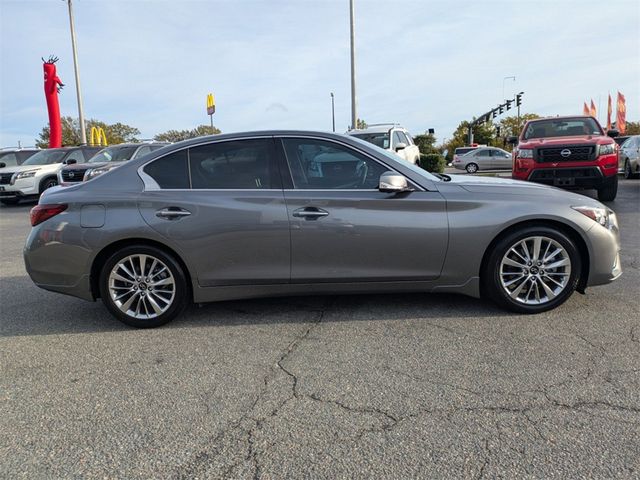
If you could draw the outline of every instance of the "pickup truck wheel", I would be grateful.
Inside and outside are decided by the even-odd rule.
[[[501,238],[492,250],[482,273],[482,279],[487,293],[497,304],[511,311],[522,313],[538,313],[553,309],[568,299],[576,288],[581,273],[581,258],[575,243],[561,231],[545,226],[530,226],[510,233]]]
[[[614,175],[610,181],[608,181],[606,185],[598,190],[598,200],[603,202],[607,202],[612,201],[616,198],[617,194],[618,186],[618,176]]]
[[[474,163],[468,163],[465,168],[468,173],[472,174],[478,171],[478,165]]]

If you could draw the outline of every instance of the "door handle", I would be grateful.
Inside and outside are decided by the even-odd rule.
[[[316,207],[307,207],[305,208],[301,208],[293,211],[293,216],[299,218],[304,218],[308,220],[314,220],[319,218],[328,216],[330,212],[323,210]]]
[[[176,219],[184,217],[191,215],[191,212],[185,210],[178,207],[168,207],[163,209],[156,211],[156,216],[162,218],[170,220]]]

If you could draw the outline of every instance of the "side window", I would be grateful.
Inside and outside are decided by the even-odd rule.
[[[389,168],[345,146],[323,140],[284,138],[283,142],[295,189],[377,189],[379,185],[379,179],[381,174],[389,170]]]
[[[16,166],[18,163],[18,159],[16,154],[14,153],[10,153],[0,157],[0,162],[5,163],[6,166]]]
[[[74,150],[73,150],[63,159],[68,162],[70,160],[76,160],[77,163],[83,163],[85,160],[83,155],[82,150],[78,149]]]
[[[273,139],[256,139],[213,143],[196,147],[189,149],[189,157],[192,188],[205,189],[264,189],[275,188],[277,183],[276,179],[277,167],[275,163]]]
[[[488,157],[491,155],[491,151],[487,149],[488,150],[482,150],[478,151],[476,155],[480,157]]]
[[[138,149],[132,157],[132,159],[134,158],[138,158],[150,152],[151,152],[151,148],[148,146],[143,146]]]
[[[144,172],[156,181],[157,184],[163,189],[190,189],[187,162],[187,150],[183,149],[172,153],[150,163],[144,167]]]

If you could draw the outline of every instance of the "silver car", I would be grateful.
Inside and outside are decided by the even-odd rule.
[[[479,147],[463,155],[455,156],[453,163],[454,168],[465,170],[469,173],[474,173],[480,170],[495,170],[506,169],[510,170],[512,167],[512,157],[511,153],[496,147]]]
[[[634,135],[626,139],[619,148],[619,172],[623,173],[624,177],[628,179],[636,178],[640,177],[640,135]]]
[[[476,297],[487,296],[505,308],[522,313],[538,313],[559,306],[576,290],[607,283],[621,275],[618,229],[615,213],[595,200],[550,187],[507,179],[434,176],[375,146],[350,136],[313,132],[271,131],[202,137],[168,146],[85,183],[47,190],[31,213],[32,230],[24,247],[25,268],[39,287],[92,301],[99,298],[114,316],[134,327],[156,327],[176,317],[188,303],[283,295],[389,292],[456,292]]]

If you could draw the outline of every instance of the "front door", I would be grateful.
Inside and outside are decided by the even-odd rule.
[[[173,245],[191,262],[190,269],[196,270],[200,286],[223,286],[232,285],[288,283],[290,278],[290,244],[289,225],[277,162],[275,158],[273,138],[266,138],[216,142],[176,151],[146,165],[143,170],[149,184],[139,198],[139,209],[146,223]]]
[[[383,172],[390,170],[388,166],[343,144],[319,139],[290,137],[281,139],[290,171],[293,188],[284,190],[291,228],[291,279],[293,283],[429,280],[440,276],[448,241],[448,225],[444,199],[437,191],[418,191],[400,194],[383,193],[378,190],[379,178]]]

